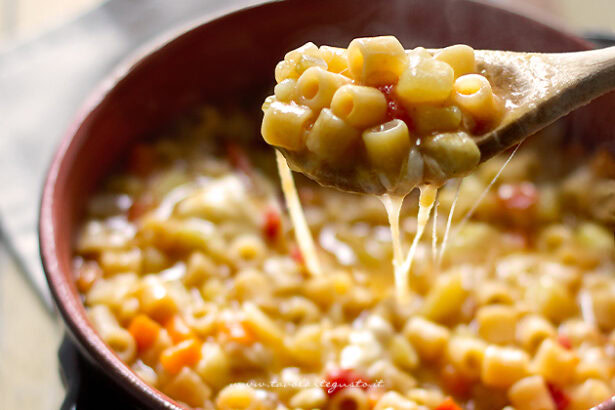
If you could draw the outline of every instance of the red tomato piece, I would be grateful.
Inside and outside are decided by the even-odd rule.
[[[450,397],[448,397],[433,410],[464,410]]]
[[[394,119],[399,119],[405,122],[409,127],[411,122],[407,112],[400,103],[396,97],[393,92],[394,85],[385,85],[377,88],[384,94],[387,102],[387,109],[386,118],[388,122]]]
[[[298,246],[294,245],[293,245],[290,251],[290,255],[292,259],[296,262],[301,265],[305,264],[304,258],[302,253]]]
[[[326,374],[324,382],[322,386],[327,395],[333,396],[344,389],[350,387],[357,387],[366,390],[371,386],[367,378],[362,376],[353,370],[351,369],[335,369]]]
[[[557,410],[565,410],[568,406],[570,404],[570,400],[568,396],[560,388],[548,382],[547,386]]]
[[[572,344],[568,336],[564,335],[558,335],[557,338],[558,343],[565,348],[569,350],[572,349]]]
[[[278,239],[281,233],[282,223],[280,213],[275,207],[271,207],[266,210],[264,217],[263,232],[264,237],[269,241],[274,241]]]
[[[538,201],[538,192],[535,185],[529,182],[524,182],[519,184],[504,184],[499,187],[497,195],[499,201],[506,210],[513,211],[524,211],[534,207]]]
[[[447,391],[456,396],[466,396],[469,394],[472,387],[473,382],[460,373],[453,365],[447,365],[442,368],[441,373],[441,378],[444,386]]]

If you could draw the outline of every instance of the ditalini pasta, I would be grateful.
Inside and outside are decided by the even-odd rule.
[[[406,51],[394,36],[355,39],[344,49],[308,44],[288,53],[276,67],[275,76],[277,83],[274,94],[263,104],[264,118],[261,131],[266,142],[282,150],[296,168],[326,185],[370,193],[407,193],[411,188],[424,183],[440,185],[450,178],[465,175],[477,165],[480,155],[471,136],[483,133],[497,124],[504,113],[504,104],[492,88],[489,80],[478,72],[473,49],[464,45],[456,45],[432,52],[422,48]],[[410,155],[414,148],[419,155]]]
[[[407,52],[394,36],[352,39],[346,50],[323,46],[319,48],[310,43],[288,53],[276,67],[275,76],[278,83],[263,105],[264,116],[261,131],[266,142],[281,150],[295,168],[321,183],[347,190],[388,195],[383,201],[388,212],[395,212],[394,202],[400,202],[414,188],[421,185],[422,211],[419,216],[419,228],[408,257],[401,261],[399,239],[395,238],[395,264],[398,295],[405,298],[413,257],[435,200],[434,190],[430,186],[440,186],[450,178],[464,176],[479,163],[480,153],[471,136],[497,125],[504,111],[503,103],[495,94],[487,78],[477,72],[473,48],[463,45],[456,45],[432,53],[421,47]],[[390,214],[392,232],[395,236],[399,229],[394,224],[398,217]]]
[[[615,297],[613,220],[601,198],[613,188],[615,159],[609,152],[584,152],[550,140],[561,136],[552,129],[521,148],[514,157],[494,157],[458,183],[441,186],[421,185],[421,202],[407,201],[402,207],[400,194],[356,195],[322,187],[303,177],[292,180],[284,158],[260,141],[254,116],[237,109],[202,106],[159,137],[137,145],[128,155],[127,168],[109,176],[87,204],[84,221],[75,239],[74,276],[90,321],[102,339],[140,379],[191,408],[231,410],[337,409],[404,410],[512,409],[523,410],[587,410],[615,393]],[[318,67],[350,79],[345,49],[307,47],[277,69],[289,83],[296,82],[307,67]],[[346,99],[378,105],[378,95],[347,82],[340,101],[315,113],[310,107],[310,120],[343,124],[338,135],[350,125]],[[446,138],[470,138],[450,126],[438,134],[451,156],[410,144],[408,157],[433,158],[445,169],[461,169],[449,160],[459,154]],[[400,249],[413,243],[414,258],[403,297],[396,292],[393,258],[398,266],[408,260]],[[415,239],[435,200],[439,206],[434,229],[424,229],[425,241]],[[373,65],[355,69],[375,83],[390,76]],[[396,119],[391,141],[406,131],[411,134],[417,122]],[[432,108],[422,127],[429,130],[449,115]],[[471,64],[452,65],[456,78],[473,73]],[[362,123],[366,130],[380,126],[374,107],[372,118]],[[287,213],[282,191],[292,200],[287,204],[300,214]],[[466,47],[456,46],[449,53],[469,54]],[[442,248],[449,219],[453,229]],[[431,243],[435,238],[439,255],[432,255]],[[295,92],[276,86],[279,95]],[[446,53],[434,56],[447,61]]]

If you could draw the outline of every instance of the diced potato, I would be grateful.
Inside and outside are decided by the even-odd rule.
[[[556,408],[544,379],[540,376],[531,376],[522,379],[515,383],[508,391],[508,396],[511,402],[515,407],[516,410],[555,410]]]
[[[438,322],[445,322],[455,316],[460,310],[462,305],[465,300],[467,292],[463,286],[461,274],[453,273],[439,278],[432,290],[428,293],[423,306],[421,312],[428,319]]]
[[[574,377],[576,367],[579,362],[579,358],[575,352],[567,349],[551,339],[545,339],[540,346],[533,360],[533,366],[536,372],[540,374],[547,380],[562,386],[567,385]]]
[[[407,109],[412,107],[413,104],[430,103],[441,103],[448,99],[452,91],[455,78],[453,68],[445,62],[429,58],[418,59],[416,64],[411,66],[401,74],[399,81],[395,89],[396,94]]]
[[[486,342],[501,344],[512,343],[515,338],[515,331],[517,323],[518,312],[515,308],[504,305],[490,305],[482,307],[478,310],[476,318],[478,327],[478,333]]]
[[[531,299],[535,301],[538,311],[543,315],[555,322],[559,322],[573,315],[577,312],[577,304],[572,294],[560,283],[549,277],[543,276],[537,282],[535,286],[531,286],[528,291]]]
[[[409,343],[407,339],[400,335],[395,335],[390,342],[389,348],[393,361],[399,366],[404,369],[411,370],[416,368],[419,362],[418,356],[413,346]]]
[[[485,351],[481,374],[481,381],[488,386],[505,388],[510,386],[527,375],[529,368],[529,358],[528,354],[519,349],[508,347],[499,347],[491,344]]]
[[[611,397],[613,393],[612,389],[603,381],[594,379],[589,379],[580,385],[572,389],[570,396],[571,400],[570,404],[567,410],[583,410],[590,409],[599,404],[605,401]]]

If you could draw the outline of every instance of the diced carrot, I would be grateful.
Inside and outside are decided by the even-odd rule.
[[[447,391],[456,396],[467,396],[470,392],[472,388],[472,381],[459,372],[455,367],[449,364],[443,367],[441,371],[441,379],[444,386]]]
[[[219,325],[219,330],[221,335],[226,341],[240,343],[238,344],[248,345],[253,343],[256,341],[256,337],[254,333],[249,329],[243,321],[225,321]]]
[[[157,338],[161,328],[159,324],[144,314],[140,314],[131,320],[128,330],[135,339],[139,352],[147,349],[153,345]]]
[[[129,169],[131,172],[139,176],[146,176],[152,172],[156,164],[157,156],[155,149],[151,146],[146,144],[137,144],[132,150],[128,159]]]
[[[194,366],[201,359],[201,343],[196,339],[192,338],[183,341],[178,344],[165,349],[160,356],[160,362],[165,370],[173,374],[177,374],[184,366]]]
[[[192,331],[185,322],[179,315],[175,315],[165,322],[165,327],[172,341],[176,344],[181,342],[187,339],[194,337],[194,333]]]
[[[103,273],[102,270],[96,262],[92,261],[87,261],[81,266],[77,269],[77,273],[76,284],[79,291],[83,293],[87,292],[98,278],[102,277]]]
[[[560,335],[557,336],[557,340],[560,345],[565,348],[569,350],[572,349],[572,344],[570,339],[568,336],[560,334]]]
[[[323,389],[327,395],[332,396],[346,388],[353,387],[357,387],[366,390],[371,386],[367,378],[361,375],[357,372],[351,369],[335,369],[325,374],[325,383],[322,384]]]
[[[281,233],[281,217],[279,212],[275,207],[271,207],[266,210],[264,217],[263,230],[263,234],[266,239],[271,242],[276,241],[279,237]]]
[[[433,410],[462,410],[462,408],[455,402],[453,398],[449,397],[448,397]]]
[[[555,385],[547,382],[547,386],[557,410],[565,410],[568,406],[570,404],[570,400],[566,393],[559,388]]]

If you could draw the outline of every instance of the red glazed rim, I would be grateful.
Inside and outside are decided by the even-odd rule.
[[[74,283],[67,279],[73,276],[68,272],[63,272],[59,265],[58,247],[55,241],[56,231],[62,223],[55,214],[60,195],[57,189],[58,181],[62,171],[78,154],[83,143],[88,137],[87,129],[95,113],[118,83],[138,68],[146,64],[163,49],[172,48],[175,41],[180,37],[209,23],[226,19],[238,14],[247,13],[256,8],[276,7],[280,0],[271,0],[257,3],[253,0],[248,0],[242,4],[219,12],[206,15],[163,34],[140,48],[125,60],[104,80],[96,87],[79,110],[71,125],[62,139],[50,165],[43,189],[39,219],[39,243],[43,266],[52,295],[71,335],[78,343],[83,352],[102,368],[108,376],[148,408],[173,409],[183,409],[184,407],[143,381],[126,365],[117,356],[101,339],[86,319],[85,310],[81,300],[76,296]],[[591,44],[562,29],[562,25],[548,16],[529,10],[520,8],[513,2],[506,2],[506,10],[479,0],[465,0],[469,3],[477,3],[486,8],[497,9],[530,21],[534,24],[554,28],[582,49],[592,48]],[[615,410],[615,397],[597,407],[600,410]],[[305,0],[286,0],[285,3],[301,2]]]

